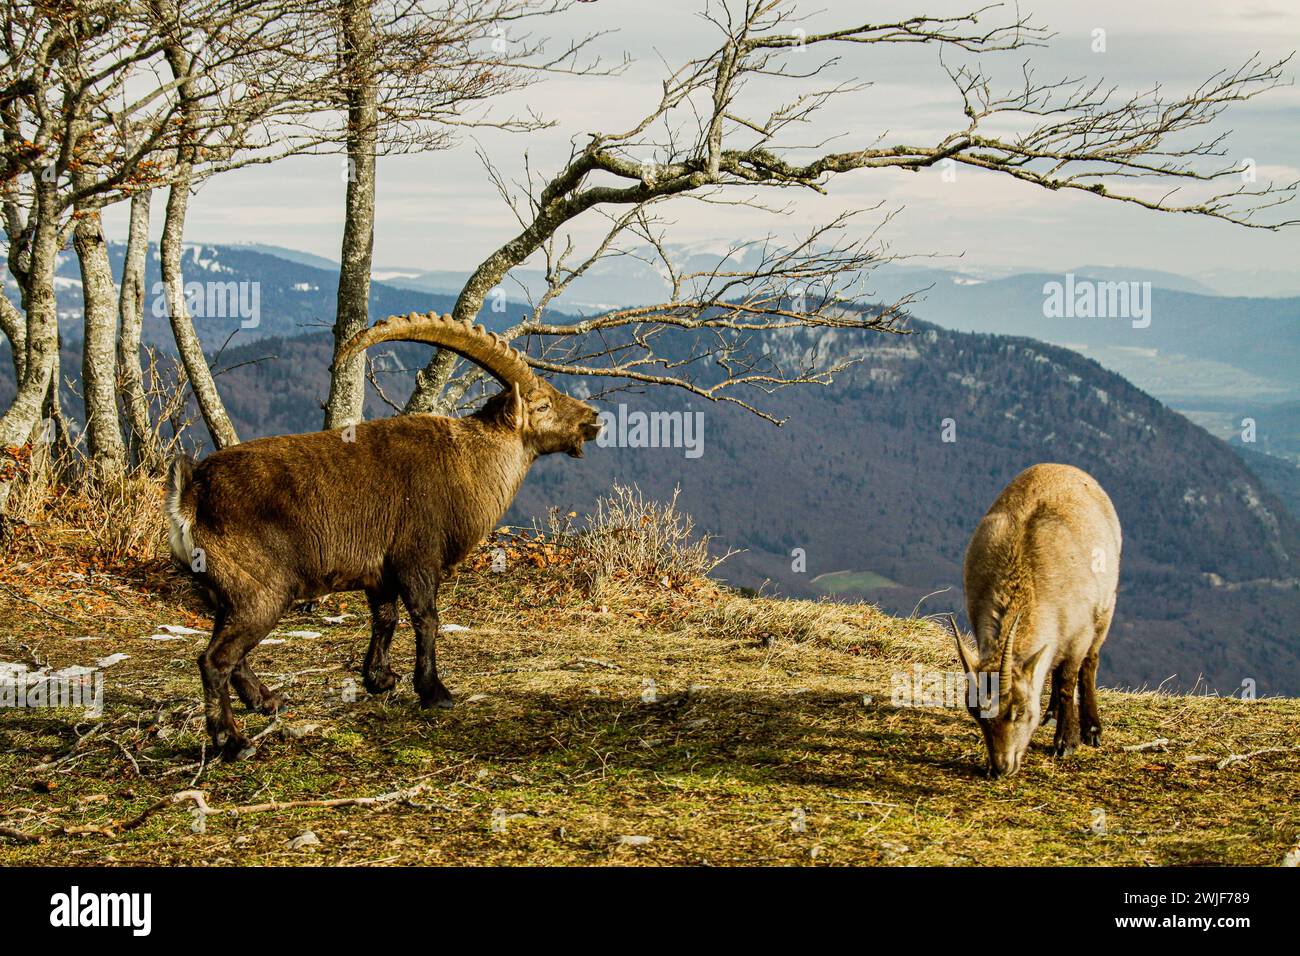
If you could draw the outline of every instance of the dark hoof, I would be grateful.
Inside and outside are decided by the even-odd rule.
[[[272,716],[286,712],[289,708],[289,703],[287,697],[277,693],[264,698],[262,702],[252,709],[263,715]]]
[[[392,690],[399,681],[398,675],[391,670],[375,675],[367,674],[363,676],[363,682],[368,694],[381,694]]]
[[[226,735],[219,735],[225,739],[214,739],[215,747],[220,751],[223,761],[232,762],[250,757],[256,753],[256,749],[249,738],[237,732]]]
[[[1100,747],[1101,743],[1101,727],[1097,727],[1089,728],[1084,730],[1082,736],[1082,742],[1089,746],[1096,747]]]
[[[1077,744],[1062,742],[1058,742],[1054,745],[1053,752],[1054,756],[1059,757],[1067,757],[1073,754],[1077,748]]]
[[[432,697],[427,699],[421,698],[421,708],[426,710],[434,708],[438,709],[449,710],[454,707],[454,702],[451,695],[447,694],[442,696]]]

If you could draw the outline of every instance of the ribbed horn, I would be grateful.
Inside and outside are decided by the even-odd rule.
[[[341,349],[336,359],[336,365],[361,350],[389,341],[412,341],[433,344],[451,351],[479,365],[507,386],[518,384],[525,387],[535,380],[535,374],[520,351],[510,345],[506,339],[482,326],[456,320],[450,315],[412,313],[406,316],[394,316],[383,320],[353,336]]]
[[[1009,693],[1013,680],[1013,675],[1015,656],[1014,638],[1020,616],[1018,613],[1013,619],[1010,627],[1005,637],[1002,652],[999,679],[999,694]]]

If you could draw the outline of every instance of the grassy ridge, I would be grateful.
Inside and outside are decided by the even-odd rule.
[[[1046,754],[1051,731],[1043,730],[1019,777],[993,783],[980,774],[983,752],[973,723],[961,711],[892,707],[892,676],[911,667],[950,668],[948,639],[928,622],[890,618],[869,607],[743,598],[704,582],[649,589],[615,582],[593,599],[574,589],[544,555],[524,555],[505,575],[467,567],[445,588],[443,620],[470,630],[445,634],[438,653],[457,709],[420,712],[408,678],[387,698],[366,696],[356,673],[368,634],[361,595],[337,595],[314,611],[282,622],[280,631],[319,630],[319,638],[284,636],[255,651],[255,665],[269,684],[286,686],[294,707],[279,720],[239,714],[251,732],[266,731],[255,757],[235,764],[207,764],[195,658],[205,637],[150,641],[160,622],[204,624],[183,585],[157,564],[38,588],[56,565],[48,546],[0,570],[0,659],[68,666],[122,652],[131,656],[107,669],[107,707],[99,721],[65,710],[8,711],[0,719],[0,864],[466,864],[1277,864],[1300,837],[1300,753],[1294,747],[1300,700],[1242,700],[1103,692],[1104,746],[1058,762]],[[172,793],[198,790],[213,810],[198,833],[190,798],[143,816]],[[405,621],[395,644],[395,666],[410,675],[413,640]],[[281,806],[286,803],[390,795],[369,806]],[[1124,750],[1158,738],[1168,739],[1167,750]],[[320,842],[289,848],[307,830]]]

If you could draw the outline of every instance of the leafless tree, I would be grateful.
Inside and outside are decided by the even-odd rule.
[[[24,314],[20,330],[12,319],[5,324],[13,349],[23,349],[17,398],[0,420],[0,449],[24,443],[43,415],[58,417],[58,330],[54,280],[58,252],[75,231],[90,272],[86,287],[92,295],[103,290],[105,258],[96,210],[117,196],[139,162],[164,141],[168,131],[159,126],[144,140],[135,139],[126,78],[158,51],[153,39],[132,29],[134,13],[130,3],[102,0],[73,5],[5,3],[6,27],[0,40],[4,55],[0,70],[0,166],[9,269],[20,289]],[[121,450],[111,386],[113,326],[110,313],[95,307],[86,311],[88,362],[101,363],[104,343],[108,343],[107,374],[96,363],[85,390],[93,460],[111,469],[121,462]],[[0,514],[7,498],[9,483],[0,481]]]
[[[314,106],[328,82],[312,53],[322,39],[319,13],[324,0],[277,0],[271,3],[248,0],[233,5],[222,0],[148,0],[150,32],[158,37],[174,94],[170,99],[171,121],[176,127],[176,140],[169,173],[164,225],[159,244],[160,267],[172,330],[189,382],[214,445],[219,449],[239,441],[220,396],[187,307],[182,262],[184,229],[192,188],[204,178],[249,164],[266,164],[297,153],[309,152],[330,138],[310,122]]]
[[[347,188],[334,336],[335,351],[369,323],[377,155],[438,150],[454,144],[458,129],[487,126],[524,132],[548,125],[536,114],[497,116],[488,109],[493,100],[553,72],[604,72],[598,61],[579,65],[578,54],[594,37],[579,38],[548,55],[546,43],[521,32],[529,23],[559,14],[571,6],[570,0],[340,0],[337,12],[337,83],[331,103],[345,119],[339,136],[345,151]],[[326,429],[361,421],[364,395],[364,355],[334,363],[325,414]],[[507,36],[507,28],[521,35]]]
[[[303,137],[269,130],[270,120],[289,103],[298,111],[300,58],[282,55],[287,46],[308,44],[301,0],[236,4],[189,2],[182,9],[166,0],[93,0],[62,4],[5,3],[7,27],[0,35],[0,174],[9,269],[19,285],[24,313],[21,323],[6,307],[3,327],[15,351],[19,395],[0,421],[0,449],[23,444],[43,416],[58,415],[58,329],[54,282],[58,251],[72,238],[82,267],[86,329],[83,380],[90,458],[95,470],[118,471],[124,461],[113,386],[115,357],[123,360],[126,383],[139,385],[138,351],[148,189],[180,183],[170,199],[164,272],[178,283],[179,252],[185,200],[195,179],[250,162],[266,162],[299,148]],[[123,296],[116,297],[98,213],[104,206],[130,197],[137,208]],[[182,357],[204,410],[215,408],[216,434],[224,414],[209,375],[187,314],[172,315]],[[132,388],[126,396],[133,434],[146,433],[141,388]],[[123,349],[114,350],[115,318],[122,309]],[[0,482],[0,514],[10,486]],[[276,67],[292,63],[288,76]]]
[[[679,198],[759,205],[762,193],[784,189],[824,191],[835,177],[856,170],[890,168],[916,171],[946,161],[1053,190],[1079,189],[1097,198],[1272,230],[1290,223],[1264,214],[1292,198],[1296,184],[1212,188],[1242,171],[1224,157],[1222,134],[1194,138],[1229,106],[1278,86],[1287,60],[1269,63],[1253,58],[1238,68],[1219,72],[1189,93],[1171,97],[1158,88],[1124,98],[1098,82],[1074,79],[1041,82],[1026,64],[1011,91],[1000,94],[980,64],[986,56],[1043,44],[1051,35],[1030,20],[996,5],[953,17],[920,16],[893,22],[868,22],[821,30],[808,29],[791,0],[740,0],[710,4],[703,15],[720,36],[715,50],[669,71],[658,103],[620,132],[591,132],[576,143],[564,168],[547,177],[529,173],[520,189],[512,189],[494,169],[492,176],[518,218],[519,233],[478,264],[459,294],[453,314],[472,321],[511,270],[536,256],[545,262],[548,290],[507,337],[541,337],[529,352],[534,366],[543,371],[681,387],[709,399],[739,401],[736,386],[772,387],[833,377],[835,368],[810,368],[807,355],[762,355],[751,347],[763,333],[796,327],[895,329],[895,310],[848,308],[865,287],[851,283],[881,252],[867,240],[837,240],[850,220],[844,216],[800,241],[739,242],[712,270],[690,272],[675,264],[653,216],[666,201]],[[887,133],[842,152],[798,139],[816,112],[870,84],[827,80],[836,47],[911,43],[961,55],[966,65],[946,68],[965,112],[966,125],[928,143],[896,142]],[[620,238],[659,262],[671,291],[665,301],[583,317],[578,322],[548,323],[543,314],[573,280],[600,258],[632,252]],[[444,410],[454,406],[479,374],[454,379],[455,356],[443,351],[420,372],[405,411]],[[583,215],[604,215],[611,228],[590,255],[574,258],[574,242],[565,231]],[[655,348],[669,328],[695,332],[696,350],[683,358]],[[1168,186],[1153,197],[1136,186],[1148,179]],[[789,88],[785,101],[773,105],[773,84]],[[1209,187],[1188,197],[1179,184]],[[1215,169],[1200,169],[1205,160],[1219,160]]]

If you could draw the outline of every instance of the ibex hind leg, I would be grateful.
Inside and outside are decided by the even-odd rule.
[[[389,691],[398,683],[399,677],[391,668],[389,654],[398,619],[397,591],[395,586],[382,585],[377,588],[367,590],[372,622],[371,640],[364,663],[363,678],[366,689],[371,695]]]
[[[262,604],[256,609],[233,608],[220,615],[208,646],[198,659],[200,674],[204,686],[206,726],[216,750],[229,760],[244,756],[253,749],[251,741],[239,731],[234,719],[229,696],[233,675],[245,657],[273,628],[284,608],[284,603]]]
[[[1106,638],[1111,624],[1112,614],[1108,612],[1098,623],[1096,630],[1096,637],[1082,664],[1080,672],[1080,687],[1082,734],[1082,741],[1090,746],[1099,747],[1101,742],[1102,727],[1096,695],[1096,674],[1098,669],[1100,649]]]
[[[274,715],[287,709],[288,701],[285,695],[271,690],[256,676],[245,656],[231,673],[231,683],[246,708],[251,711],[267,715]]]
[[[416,664],[414,682],[423,708],[435,707],[449,710],[453,705],[452,696],[438,677],[436,659],[436,642],[439,626],[437,610],[438,579],[436,575],[415,573],[400,581],[401,596],[411,617],[416,637]]]

